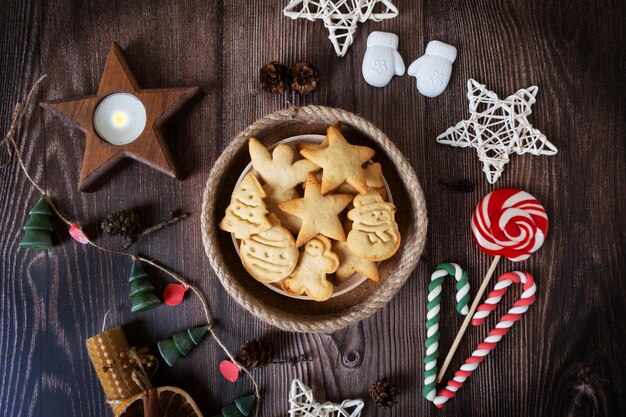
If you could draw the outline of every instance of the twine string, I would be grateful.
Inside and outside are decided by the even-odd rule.
[[[137,386],[143,391],[151,389],[152,387],[149,376],[145,368],[142,364],[142,362],[134,348],[130,348],[128,352],[129,357],[131,358],[134,364],[131,374],[131,377]]]
[[[6,160],[1,164],[0,168],[8,167],[14,154],[21,170],[27,179],[46,201],[55,214],[69,227],[75,224],[59,208],[48,194],[47,190],[39,185],[30,175],[22,157],[16,138],[17,134],[22,122],[31,106],[38,88],[47,75],[43,74],[32,86],[28,94],[25,102],[18,102],[15,106],[12,116],[11,124],[7,133],[0,143],[0,152],[6,152]],[[88,239],[87,243],[97,249],[106,252],[131,258],[134,261],[142,261],[156,268],[191,290],[200,301],[210,334],[222,350],[233,363],[237,364],[250,380],[254,388],[256,400],[255,415],[258,417],[261,399],[258,385],[251,373],[237,362],[234,356],[219,337],[213,327],[213,321],[208,302],[199,289],[187,282],[170,269],[148,258],[123,251],[105,247]],[[141,387],[146,386],[143,376],[133,374],[133,380]],[[106,320],[107,312],[104,318],[103,327]]]

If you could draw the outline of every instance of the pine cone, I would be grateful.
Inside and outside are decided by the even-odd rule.
[[[274,345],[270,342],[264,339],[254,338],[256,339],[247,340],[241,348],[240,352],[236,357],[237,362],[245,366],[249,366],[253,368],[261,368],[266,366],[273,361],[275,353]]]
[[[261,67],[260,74],[260,80],[263,90],[275,94],[280,94],[284,93],[286,87],[289,83],[289,68],[285,65],[275,61],[273,61]]]
[[[378,381],[369,386],[368,390],[369,396],[376,402],[379,407],[386,408],[390,408],[394,406],[398,402],[396,397],[399,393],[399,389],[392,384],[384,381]]]
[[[133,210],[122,210],[122,211],[109,215],[102,221],[100,226],[103,231],[111,235],[120,235],[126,239],[130,239],[142,230],[141,229],[139,218]]]
[[[306,95],[316,90],[319,79],[319,75],[317,70],[311,63],[304,61],[299,61],[292,65],[291,73],[292,77],[291,85],[292,89],[302,95]]]

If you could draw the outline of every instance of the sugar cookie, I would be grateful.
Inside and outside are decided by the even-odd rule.
[[[340,261],[340,265],[335,273],[337,283],[342,283],[350,277],[356,272],[360,273],[375,282],[380,282],[380,277],[376,262],[367,260],[356,255],[349,249],[347,242],[333,241],[332,244],[332,249],[338,256]]]
[[[364,168],[366,185],[369,190],[377,191],[382,196],[384,201],[386,198],[386,191],[382,177],[382,168],[380,163],[373,163]],[[356,189],[346,182],[345,182],[334,190],[335,192],[355,195],[360,193]]]
[[[296,144],[296,148],[300,151],[304,149],[307,149],[314,150],[327,148],[329,143],[329,138],[327,133],[324,138],[322,142],[318,143],[312,142],[303,142]],[[334,125],[337,129],[341,130],[341,122],[337,121]]]
[[[312,299],[316,301],[324,301],[330,299],[333,293],[333,286],[327,279],[327,275],[336,271],[339,265],[339,258],[331,249],[331,243],[329,239],[322,235],[318,235],[307,242],[303,251],[301,251],[299,262],[293,272],[281,282],[281,287],[286,291],[294,295],[299,295],[305,293]]]
[[[395,206],[390,203],[384,202],[379,194],[374,191],[370,191],[364,195],[357,195],[353,200],[354,208],[348,212],[348,218],[353,221],[352,229],[348,235],[347,242],[351,251],[358,256],[371,261],[380,261],[390,258],[398,249],[400,245],[400,235],[395,218]]]
[[[305,159],[299,160],[294,162],[295,156],[294,150],[289,146],[285,144],[280,144],[275,147],[271,155],[267,148],[254,138],[249,138],[249,151],[253,167],[259,174],[265,183],[271,185],[273,189],[284,190],[292,190],[299,184],[305,181],[308,173],[319,170],[318,166],[312,162]]]
[[[225,216],[219,224],[220,229],[233,233],[237,239],[248,239],[252,234],[256,234],[270,229],[272,225],[267,216],[269,212],[263,199],[267,196],[262,187],[253,173],[248,173],[241,182],[232,194],[230,203],[225,212]]]
[[[309,173],[307,179],[303,198],[296,199],[280,203],[279,208],[302,219],[302,226],[298,234],[296,242],[297,247],[300,247],[318,234],[324,235],[332,239],[345,241],[346,237],[342,226],[338,216],[341,212],[353,199],[352,195],[342,194],[335,194],[323,196],[320,192],[320,184],[313,173]]]
[[[325,195],[339,186],[344,182],[347,182],[355,188],[359,193],[363,194],[367,192],[367,186],[365,178],[365,173],[362,165],[375,155],[375,151],[369,147],[353,145],[349,144],[336,126],[330,126],[327,131],[328,143],[328,147],[323,149],[304,149],[300,151],[301,155],[323,168],[321,193]]]
[[[289,231],[281,226],[280,222],[275,215],[270,214],[270,219],[272,223],[272,227],[266,231],[250,236],[250,238],[242,240],[240,246],[240,254],[243,266],[256,280],[265,283],[270,283],[279,281],[288,276],[295,269],[299,256],[299,252],[295,245],[295,240]]]
[[[254,138],[249,138],[249,151],[253,167],[259,174],[265,183],[263,187],[267,194],[266,203],[270,211],[278,216],[282,226],[294,233],[298,232],[301,226],[301,219],[278,209],[278,205],[284,201],[295,199],[300,197],[295,187],[306,180],[308,172],[318,171],[319,167],[310,161],[303,159],[294,162],[295,156],[294,150],[286,144],[280,144],[276,146],[271,154],[266,147]]]

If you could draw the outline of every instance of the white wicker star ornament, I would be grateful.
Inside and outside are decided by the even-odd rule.
[[[534,86],[520,90],[503,100],[484,86],[471,78],[468,82],[468,93],[470,117],[447,129],[444,133],[437,137],[437,142],[457,147],[472,147],[476,149],[483,166],[488,182],[492,184],[496,182],[502,174],[504,167],[509,161],[509,155],[513,153],[519,154],[530,153],[534,155],[553,155],[557,154],[557,148],[539,131],[530,124],[528,117],[531,113],[531,107],[536,101],[538,87]]]
[[[340,404],[336,404],[328,402],[323,403],[315,402],[313,397],[312,390],[297,378],[292,381],[289,398],[289,417],[360,417],[364,405],[363,401],[359,399],[351,400],[345,400]]]
[[[329,37],[338,56],[343,58],[354,39],[357,23],[362,23],[368,20],[379,21],[396,17],[399,10],[388,0],[290,0],[289,4],[283,9],[283,14],[293,19],[302,18],[310,20],[322,20],[329,33]]]

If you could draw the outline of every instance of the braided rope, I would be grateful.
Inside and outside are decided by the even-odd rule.
[[[431,276],[431,280],[429,286],[426,327],[427,331],[426,346],[424,381],[423,396],[430,401],[434,401],[436,394],[436,379],[438,370],[437,361],[439,355],[438,344],[440,337],[439,327],[442,286],[445,277],[450,276],[454,277],[456,284],[456,309],[458,313],[464,316],[468,314],[468,309],[470,285],[467,272],[462,269],[458,264],[452,263],[443,263],[438,265],[436,269]]]
[[[241,132],[223,152],[216,162],[209,176],[204,193],[201,219],[202,237],[207,257],[226,291],[232,297],[243,307],[257,317],[278,328],[289,331],[302,332],[332,332],[366,318],[388,303],[404,283],[416,265],[423,250],[427,226],[426,206],[422,190],[416,175],[409,162],[387,136],[370,122],[350,112],[321,106],[308,106],[304,107],[291,107],[268,115],[256,121]],[[219,248],[217,232],[215,207],[221,179],[228,174],[229,165],[236,153],[245,146],[250,136],[263,137],[266,132],[277,127],[316,123],[330,125],[338,122],[354,128],[379,145],[393,163],[406,190],[412,190],[406,196],[410,206],[405,208],[411,215],[407,229],[403,234],[403,244],[395,256],[396,266],[385,279],[381,285],[362,302],[341,312],[312,316],[301,314],[288,313],[274,306],[263,302],[233,279]]]
[[[523,292],[512,308],[502,317],[496,326],[476,349],[455,374],[454,378],[448,382],[446,387],[439,391],[433,403],[441,409],[447,401],[455,396],[457,392],[463,385],[465,381],[474,371],[489,353],[494,350],[497,344],[508,332],[515,322],[519,321],[522,316],[535,301],[536,286],[533,277],[528,273],[516,271],[503,274],[499,278],[494,290],[490,292],[485,303],[479,307],[479,312],[474,315],[472,324],[476,326],[483,324],[486,318],[495,307],[512,283],[522,283]]]

